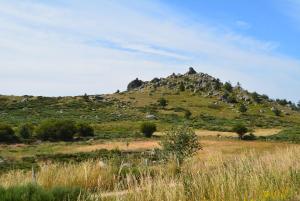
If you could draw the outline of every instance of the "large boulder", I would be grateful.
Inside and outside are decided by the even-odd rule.
[[[188,72],[185,74],[190,75],[197,74],[197,72],[191,67],[190,67]]]
[[[132,81],[128,84],[127,89],[129,91],[137,88],[143,85],[145,83],[143,81],[138,79],[137,77],[136,79]]]

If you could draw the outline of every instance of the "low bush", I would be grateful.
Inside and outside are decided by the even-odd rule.
[[[24,124],[19,127],[19,131],[18,135],[23,139],[29,139],[33,137],[34,131],[34,126],[31,124],[27,123],[25,124]]]
[[[18,138],[16,136],[14,131],[10,125],[4,124],[0,124],[0,144],[1,142],[4,143],[10,143],[17,142],[18,140]]]
[[[141,131],[145,136],[146,137],[150,138],[157,129],[155,124],[150,122],[146,122],[142,124],[140,129]]]
[[[94,136],[94,131],[93,127],[86,123],[79,123],[75,126],[77,127],[77,131],[78,135],[83,137]]]
[[[72,140],[77,131],[76,125],[73,121],[65,120],[47,120],[49,121],[42,122],[39,126],[36,131],[36,137],[41,140],[58,141],[62,140],[63,141],[68,141]]]

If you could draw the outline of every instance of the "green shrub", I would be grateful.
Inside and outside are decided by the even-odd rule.
[[[16,136],[14,131],[10,125],[4,124],[0,124],[0,142],[9,143],[16,142],[18,140]]]
[[[232,92],[233,88],[230,82],[226,82],[224,85],[224,89],[229,92]]]
[[[58,141],[62,140],[63,141],[68,141],[72,140],[74,135],[76,134],[77,130],[76,126],[74,122],[69,120],[49,120],[40,124],[36,131],[36,137],[39,139],[43,140]]]
[[[189,110],[185,110],[185,111],[184,115],[186,119],[191,119],[189,118],[193,115],[192,114]]]
[[[157,129],[155,124],[150,122],[146,122],[142,124],[140,129],[141,131],[145,136],[146,137],[150,138]]]
[[[248,108],[243,104],[242,103],[239,107],[239,111],[242,113],[243,113],[247,112]]]
[[[80,123],[78,124],[77,125],[77,131],[78,135],[83,137],[94,136],[94,131],[93,127],[86,123]]]
[[[167,106],[167,104],[168,104],[166,99],[164,98],[160,98],[158,101],[159,106],[163,107],[163,108]]]
[[[79,197],[79,196],[84,197],[79,188],[74,188],[56,187],[52,189],[47,190],[43,188],[33,184],[26,184],[28,185],[10,187],[8,188],[4,188],[0,187],[0,201],[77,201]]]
[[[180,163],[187,157],[191,156],[192,155],[202,148],[198,140],[198,138],[194,131],[190,128],[185,126],[182,127],[174,128],[167,132],[166,133],[161,143],[164,152],[169,156],[175,156]]]
[[[234,126],[232,130],[238,134],[240,139],[243,139],[243,136],[248,132],[248,128],[241,124],[238,124]]]
[[[181,82],[179,86],[179,91],[183,92],[184,90],[185,92],[185,87],[183,83]]]
[[[34,131],[34,126],[31,124],[27,123],[22,125],[19,127],[19,133],[18,133],[21,138],[24,139],[29,139],[33,137]]]
[[[277,108],[275,108],[272,110],[275,115],[276,116],[280,116],[282,112]]]
[[[253,134],[251,133],[243,136],[243,140],[247,140],[252,141],[250,140],[255,140],[258,138]]]

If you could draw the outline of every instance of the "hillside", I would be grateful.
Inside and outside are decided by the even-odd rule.
[[[291,103],[284,100],[279,100],[275,101],[270,99],[265,95],[260,95],[256,93],[251,93],[244,89],[239,85],[233,86],[229,83],[223,83],[218,79],[203,73],[198,73],[191,68],[184,74],[173,74],[165,78],[155,78],[150,81],[142,81],[137,79],[128,84],[128,90],[123,92],[117,92],[113,94],[101,95],[88,95],[68,97],[0,96],[0,121],[4,122],[17,126],[21,123],[30,122],[36,124],[46,119],[52,118],[59,119],[68,119],[92,123],[100,136],[114,135],[123,137],[135,135],[139,128],[138,122],[143,121],[155,121],[159,126],[159,130],[164,130],[170,126],[176,124],[188,124],[195,128],[201,128],[211,130],[229,131],[235,123],[241,122],[252,128],[288,127],[296,125],[300,123],[300,114],[297,107]],[[161,106],[159,102],[160,98],[166,101],[166,106]]]

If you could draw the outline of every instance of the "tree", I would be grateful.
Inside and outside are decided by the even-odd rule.
[[[0,124],[0,142],[9,143],[16,142],[17,140],[17,136],[16,138],[15,133],[11,126],[6,124]]]
[[[74,135],[76,134],[77,130],[76,126],[74,122],[69,120],[49,120],[42,122],[39,126],[36,131],[36,135],[38,139],[44,140],[57,141],[61,140],[65,141],[69,141],[72,140]]]
[[[239,108],[239,110],[242,114],[243,113],[247,112],[248,108],[243,104],[241,104]]]
[[[260,103],[261,103],[261,98],[257,92],[253,92],[251,95],[253,100],[255,101],[253,102]]]
[[[24,139],[29,139],[33,137],[34,131],[34,126],[31,124],[27,123],[22,125],[19,127],[19,136]]]
[[[153,134],[157,129],[155,124],[150,122],[144,122],[141,126],[140,131],[141,129],[141,131],[144,135],[144,136],[148,138],[152,137]]]
[[[160,98],[158,101],[159,106],[163,107],[163,108],[167,106],[167,104],[168,104],[166,99],[164,98]]]
[[[245,127],[245,126],[241,124],[238,124],[234,126],[232,130],[238,134],[240,139],[243,139],[243,137],[248,131],[247,127]]]
[[[224,85],[224,89],[228,91],[228,92],[232,92],[233,88],[230,82],[226,82]]]
[[[175,156],[180,164],[181,163],[182,163],[184,159],[191,156],[195,153],[202,148],[198,140],[198,138],[194,131],[190,128],[185,126],[181,127],[175,127],[166,133],[163,139],[160,144],[163,148],[164,153],[169,156]]]
[[[78,135],[83,137],[94,136],[94,131],[93,127],[86,123],[79,123],[75,126],[77,127],[77,131]]]

